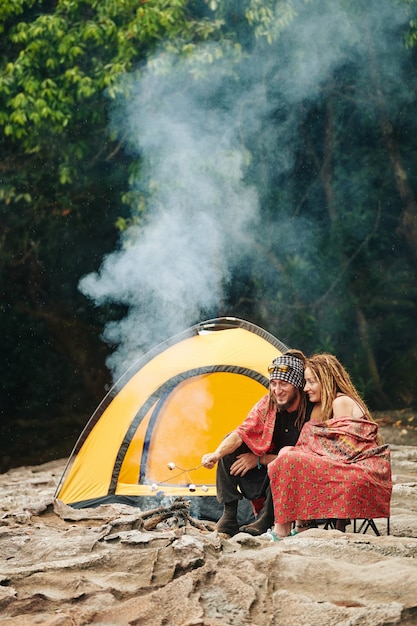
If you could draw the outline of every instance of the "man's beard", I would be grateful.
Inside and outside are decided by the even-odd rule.
[[[288,398],[285,402],[279,402],[275,397],[275,400],[278,410],[283,411],[281,410],[286,410],[294,405],[299,396],[299,394],[298,389],[294,388],[293,388]]]

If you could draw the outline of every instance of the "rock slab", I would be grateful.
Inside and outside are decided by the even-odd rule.
[[[15,468],[0,476],[0,622],[12,626],[78,626],[89,624],[104,626],[357,626],[417,625],[417,446],[392,445],[394,484],[389,536],[385,519],[376,521],[382,536],[376,536],[371,530],[359,535],[349,525],[346,533],[318,528],[275,543],[241,533],[231,539],[217,534],[210,523],[193,525],[187,518],[167,518],[150,530],[140,510],[122,505],[108,505],[93,509],[75,510],[52,498],[62,473],[65,461],[55,461],[41,466]]]

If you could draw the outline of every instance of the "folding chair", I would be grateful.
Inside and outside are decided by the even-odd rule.
[[[369,528],[374,531],[375,535],[380,536],[381,534],[378,529],[373,518],[366,518],[361,520],[359,519],[353,519],[353,529],[355,533],[361,533],[365,534]],[[387,528],[387,535],[391,534],[390,533],[390,517],[386,518]]]
[[[353,519],[353,533],[360,533],[364,534],[370,529],[374,532],[376,536],[382,536],[376,525],[374,519],[370,518],[366,518],[362,519],[358,518],[359,519]],[[335,529],[336,527],[336,519],[327,519],[323,520],[319,520],[318,523],[323,524],[323,528],[327,530],[328,528]],[[390,533],[390,518],[386,518],[387,526],[387,535],[391,534]]]

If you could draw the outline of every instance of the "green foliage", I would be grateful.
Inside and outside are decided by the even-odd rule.
[[[249,23],[254,29],[255,36],[264,38],[270,44],[279,37],[281,33],[290,26],[298,12],[296,7],[296,3],[291,0],[276,2],[265,2],[262,0],[251,0],[246,11],[246,16]]]
[[[1,148],[0,211],[0,276],[4,309],[1,318],[7,317],[11,335],[25,335],[25,342],[3,344],[3,357],[20,366],[9,370],[9,377],[5,384],[7,420],[23,413],[30,417],[44,408],[47,415],[53,410],[59,412],[68,397],[77,393],[89,407],[100,400],[109,376],[104,364],[105,349],[98,347],[102,323],[119,315],[118,308],[97,311],[78,291],[77,284],[82,275],[98,267],[103,256],[116,245],[118,230],[137,219],[129,217],[132,199],[128,184],[133,162],[123,154],[108,128],[109,110],[113,101],[126,96],[126,83],[120,79],[140,67],[155,50],[167,46],[186,49],[218,32],[221,23],[194,14],[185,0],[3,0],[0,4],[0,144]],[[32,380],[20,402],[13,401],[12,397],[22,380]],[[48,382],[59,369],[60,373],[51,394]],[[138,214],[146,212],[142,198],[137,198]],[[38,366],[43,362],[50,363],[50,369]],[[82,411],[82,403],[78,402],[77,410]]]
[[[112,98],[116,98],[122,88],[118,78],[131,70],[157,46],[167,41],[203,39],[211,35],[217,26],[207,21],[190,20],[186,0],[150,0],[139,2],[132,0],[123,2],[112,0],[59,0],[52,11],[47,9],[48,3],[22,0],[18,3],[7,2],[0,7],[0,26],[5,33],[0,80],[0,125],[6,136],[19,141],[19,145],[27,154],[39,151],[50,144],[51,138],[76,132],[79,125],[88,120],[95,125],[106,123],[106,111],[103,98],[104,90]],[[71,181],[71,168],[67,167],[61,175],[62,185]],[[88,150],[87,145],[79,141],[77,158],[83,158]]]

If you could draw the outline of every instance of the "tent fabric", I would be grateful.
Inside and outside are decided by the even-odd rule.
[[[201,467],[201,455],[216,448],[221,438],[240,424],[254,404],[264,395],[268,385],[268,366],[274,358],[286,350],[287,346],[258,326],[236,318],[216,318],[196,325],[156,347],[132,365],[105,397],[92,416],[78,439],[54,496],[73,507],[94,506],[106,502],[129,501],[139,496],[164,495],[215,496],[215,471]]]

